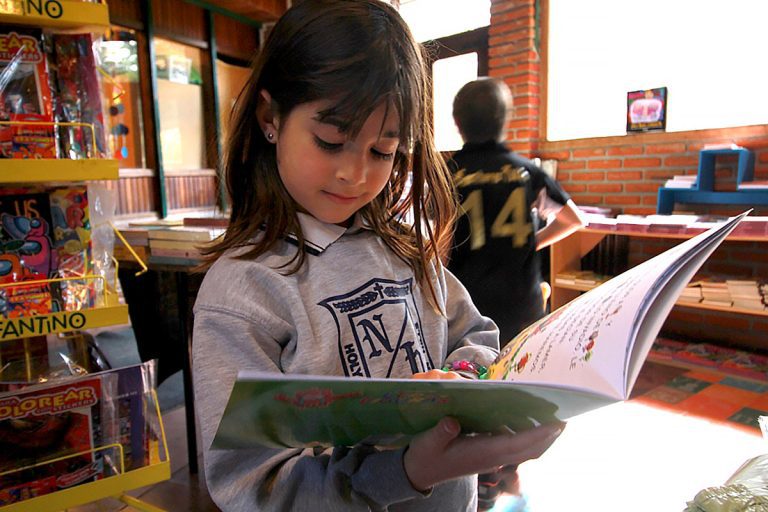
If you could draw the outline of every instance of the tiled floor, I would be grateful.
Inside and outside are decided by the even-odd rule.
[[[610,406],[572,419],[560,439],[540,459],[523,464],[519,470],[522,489],[527,499],[529,512],[550,512],[567,510],[614,511],[683,511],[686,502],[704,487],[721,485],[749,458],[768,452],[768,441],[762,439],[756,421],[757,415],[768,415],[768,384],[705,370],[692,370],[647,361],[636,384],[631,401]],[[177,408],[164,416],[172,464],[172,480],[132,492],[146,502],[169,511],[193,511],[206,512],[219,510],[209,498],[201,476],[190,475],[187,467],[183,408]],[[78,512],[138,510],[111,499],[72,509]],[[509,510],[510,501],[502,498],[494,509],[498,512]]]

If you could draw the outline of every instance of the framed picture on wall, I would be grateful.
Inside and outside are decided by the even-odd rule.
[[[633,91],[627,92],[627,132],[638,132],[648,131],[665,130],[666,124],[666,115],[668,96],[667,87],[661,87],[659,88]]]

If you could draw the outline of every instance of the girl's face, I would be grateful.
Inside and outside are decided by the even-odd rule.
[[[353,138],[342,132],[332,118],[321,122],[319,113],[333,105],[328,101],[316,101],[298,105],[283,119],[274,118],[277,163],[281,180],[301,211],[305,212],[326,223],[347,225],[358,210],[373,200],[385,186],[392,172],[395,154],[400,144],[397,113],[391,107],[387,113],[386,105],[382,104],[368,117],[358,135]]]

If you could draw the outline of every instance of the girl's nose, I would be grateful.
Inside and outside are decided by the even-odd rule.
[[[341,163],[336,172],[336,178],[350,185],[357,185],[364,182],[367,172],[367,164],[364,156],[355,154],[351,154],[344,158],[343,158]]]

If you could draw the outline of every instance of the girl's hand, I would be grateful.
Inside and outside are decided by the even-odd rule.
[[[463,377],[457,373],[452,371],[446,371],[435,369],[425,372],[417,373],[412,376],[412,379],[425,379],[442,380],[463,379]]]
[[[460,436],[460,424],[454,419],[446,416],[435,427],[414,437],[404,455],[404,465],[406,473],[413,487],[420,491],[426,491],[438,483],[462,476],[496,472],[500,466],[516,465],[528,460],[537,458],[544,453],[564,429],[565,423],[550,424],[527,430],[517,434],[507,433],[488,435]]]

